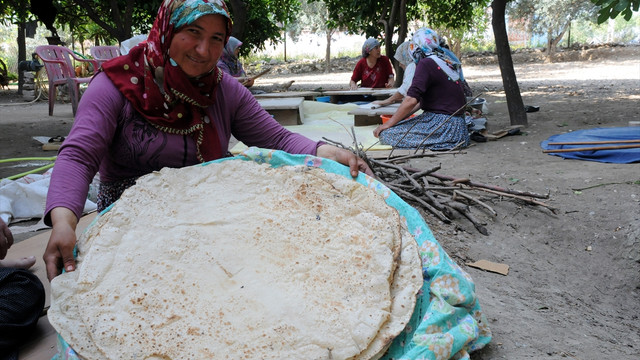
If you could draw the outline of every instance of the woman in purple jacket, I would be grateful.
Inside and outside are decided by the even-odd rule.
[[[469,143],[469,132],[465,121],[464,108],[466,101],[463,85],[462,72],[460,62],[452,57],[439,46],[439,36],[431,29],[421,28],[412,36],[411,51],[412,55],[417,64],[412,83],[402,103],[391,119],[374,130],[374,136],[379,137],[382,143],[398,148],[442,150],[449,150],[466,147]],[[422,114],[411,118],[405,119],[408,115],[420,109],[424,110]]]
[[[126,55],[111,60],[103,64],[103,71],[96,75],[81,100],[72,130],[61,147],[52,176],[45,211],[45,222],[53,228],[44,256],[48,278],[52,279],[64,269],[72,272],[75,268],[73,250],[76,242],[75,229],[93,177],[99,170],[101,182],[98,197],[98,209],[102,210],[118,199],[124,190],[135,183],[138,177],[165,167],[184,167],[226,156],[231,135],[249,146],[277,149],[296,154],[310,154],[335,160],[349,166],[353,176],[357,176],[359,170],[372,174],[365,162],[347,150],[309,139],[284,129],[260,106],[250,92],[234,78],[223,73],[216,65],[231,32],[231,19],[224,0],[163,1],[147,40],[135,47]]]

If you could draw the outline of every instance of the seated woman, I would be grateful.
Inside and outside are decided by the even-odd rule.
[[[247,76],[242,64],[239,59],[239,52],[242,42],[233,36],[230,36],[228,41],[223,50],[223,52],[217,64],[220,69],[238,79],[241,84],[248,88],[254,85],[254,79]]]
[[[386,106],[397,102],[401,102],[406,94],[412,82],[415,71],[416,65],[409,51],[409,47],[410,41],[405,41],[397,47],[394,57],[397,60],[404,71],[404,77],[401,85],[396,92],[387,99],[374,101],[371,103],[383,106]]]
[[[378,88],[388,88],[392,86],[394,82],[393,68],[388,57],[381,55],[380,42],[372,37],[366,40],[362,47],[362,57],[355,66],[350,82],[350,89],[355,91],[358,87],[358,80],[361,87]]]
[[[456,62],[445,54],[439,46],[438,35],[431,29],[421,28],[414,34],[410,46],[413,59],[417,64],[411,87],[399,108],[389,121],[377,127],[374,131],[374,136],[379,137],[382,143],[398,148],[424,148],[434,150],[448,150],[469,146],[469,134],[464,116],[464,108],[466,100],[460,75],[460,63]],[[423,114],[408,119],[404,119],[421,107]]]

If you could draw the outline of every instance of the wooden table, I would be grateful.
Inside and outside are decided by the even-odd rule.
[[[400,103],[396,103],[388,106],[373,108],[373,109],[369,106],[362,106],[356,109],[352,110],[347,113],[350,115],[354,115],[354,126],[362,126],[375,125],[382,124],[381,115],[393,115],[399,107]]]
[[[359,88],[355,90],[331,90],[323,91],[323,95],[327,95],[330,96],[330,102],[333,103],[357,101],[361,100],[364,96],[370,96],[376,99],[383,99],[387,98],[396,92],[398,88],[381,89],[383,88]]]
[[[278,121],[282,126],[291,125],[301,125],[303,121],[302,103],[303,103],[305,97],[287,97],[283,98],[269,98],[257,99],[258,103]]]
[[[287,91],[285,92],[276,92],[257,94],[253,95],[256,99],[277,98],[304,97],[305,100],[315,100],[315,98],[322,95],[322,92],[310,91]]]

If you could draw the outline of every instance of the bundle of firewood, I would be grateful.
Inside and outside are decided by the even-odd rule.
[[[493,216],[499,215],[479,194],[493,198],[515,201],[530,205],[541,206],[556,214],[558,210],[537,199],[548,199],[549,195],[520,191],[474,182],[467,178],[457,178],[437,173],[442,169],[440,165],[427,169],[417,169],[410,166],[410,160],[419,158],[440,156],[446,154],[461,153],[457,150],[447,152],[405,151],[400,155],[393,156],[394,151],[376,155],[377,152],[365,152],[360,145],[355,149],[330,140],[323,139],[337,146],[351,150],[366,161],[377,179],[388,187],[405,201],[415,207],[431,213],[441,221],[448,224],[459,218],[458,214],[464,216],[482,235],[489,235],[484,223],[471,213],[471,206],[479,207]]]

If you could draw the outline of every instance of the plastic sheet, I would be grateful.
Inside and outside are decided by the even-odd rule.
[[[611,163],[635,163],[640,161],[640,127],[616,127],[614,128],[601,128],[587,129],[561,134],[553,135],[546,140],[541,142],[542,149],[546,150],[569,149],[575,149],[601,147],[624,146],[634,145],[639,146],[634,148],[607,149],[597,150],[587,150],[568,152],[549,152],[550,155],[558,156],[569,159],[575,159]],[[552,145],[550,143],[585,142],[604,142],[608,143],[590,144]],[[633,143],[622,143],[618,141],[638,140],[639,142]]]

